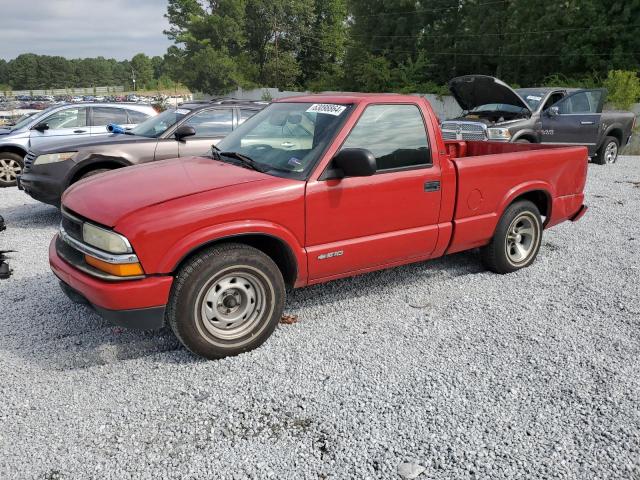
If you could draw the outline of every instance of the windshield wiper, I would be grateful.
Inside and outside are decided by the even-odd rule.
[[[221,152],[217,147],[214,149],[212,149],[216,154],[218,158],[216,159],[220,159],[220,157],[225,156],[237,160],[243,166],[262,173],[266,172],[265,166],[245,155],[237,152],[229,151],[225,151]]]
[[[211,145],[211,150],[213,159],[220,161],[222,161],[221,157],[220,156],[220,149],[214,144]]]

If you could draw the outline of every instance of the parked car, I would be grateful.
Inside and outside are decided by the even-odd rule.
[[[75,182],[94,175],[123,167],[165,159],[205,154],[211,147],[248,118],[264,108],[265,102],[241,102],[183,104],[177,109],[169,109],[122,134],[106,135],[33,148],[26,156],[24,173],[20,176],[19,187],[36,200],[59,206],[63,191]]]
[[[583,204],[587,167],[587,148],[444,141],[431,107],[424,98],[398,94],[309,95],[278,101],[254,116],[219,143],[211,156],[158,162],[97,176],[72,186],[62,198],[62,226],[50,246],[50,264],[64,291],[75,301],[89,303],[110,322],[132,328],[156,328],[168,323],[182,343],[192,351],[210,359],[246,352],[265,342],[280,321],[288,288],[304,286],[480,247],[485,265],[494,272],[509,273],[531,265],[540,249],[543,230],[566,220],[577,220],[586,212]]]
[[[132,127],[152,116],[157,114],[152,107],[129,104],[106,104],[69,104],[53,106],[29,117],[23,119],[8,129],[0,129],[0,187],[6,187],[16,185],[17,176],[21,174],[24,166],[24,159],[29,148],[37,148],[42,144],[51,145],[52,138],[58,141],[65,138],[74,138],[87,137],[106,133],[106,126],[111,123],[119,123],[128,128]]]
[[[590,155],[597,164],[615,163],[621,146],[629,142],[635,123],[635,114],[628,112],[602,111],[606,95],[605,89],[526,88],[514,90],[499,79],[481,75],[469,75],[455,78],[448,83],[450,90],[463,110],[462,117],[442,122],[442,131],[445,139],[503,141],[501,142],[583,145],[588,147]]]

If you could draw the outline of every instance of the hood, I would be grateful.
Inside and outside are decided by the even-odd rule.
[[[146,141],[156,143],[158,139],[139,136],[120,134],[107,134],[103,135],[95,135],[83,137],[67,138],[60,137],[47,139],[38,139],[38,142],[31,150],[38,155],[44,154],[78,150],[83,149],[89,149],[92,147],[98,147],[106,145],[119,144],[123,145],[126,144],[138,143]]]
[[[523,98],[518,95],[512,88],[502,81],[494,77],[479,75],[468,75],[452,79],[449,83],[449,89],[463,110],[469,111],[479,106],[490,104],[505,104],[514,106],[524,108],[530,111],[529,107]]]
[[[140,209],[172,200],[178,198],[245,183],[261,181],[271,177],[260,172],[202,157],[188,157],[161,161],[119,169],[84,180],[70,187],[63,195],[62,202],[65,207],[88,219],[109,227],[114,227],[121,218]]]

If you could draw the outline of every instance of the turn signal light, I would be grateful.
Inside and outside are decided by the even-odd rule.
[[[112,275],[122,277],[127,277],[144,275],[144,272],[140,263],[122,264],[112,264],[98,259],[89,255],[85,255],[85,262],[90,265],[99,270]]]

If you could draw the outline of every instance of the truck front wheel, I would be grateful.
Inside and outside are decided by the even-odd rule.
[[[285,285],[281,272],[271,258],[259,250],[243,244],[223,244],[209,249],[191,259],[182,267],[175,280],[166,313],[168,323],[176,336],[185,347],[195,354],[211,359],[236,355],[257,348],[273,333],[281,318],[285,300]]]
[[[543,228],[539,209],[530,201],[523,200],[514,203],[507,208],[498,224],[491,243],[482,249],[482,262],[489,270],[502,274],[509,273],[527,267],[535,260],[540,248]]]

